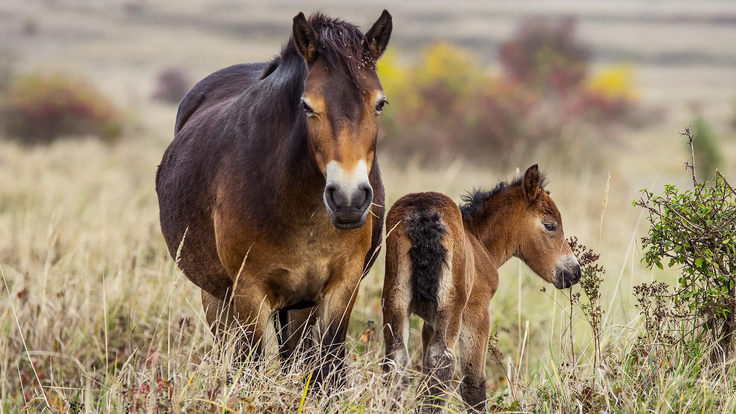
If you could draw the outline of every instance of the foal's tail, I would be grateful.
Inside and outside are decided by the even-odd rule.
[[[411,262],[411,277],[412,299],[415,304],[431,304],[433,311],[438,308],[438,295],[440,279],[443,270],[443,266],[447,266],[448,249],[442,244],[444,236],[449,233],[441,218],[440,212],[435,209],[418,208],[408,215],[405,220],[406,233],[411,242],[411,247],[409,251],[409,255]]]

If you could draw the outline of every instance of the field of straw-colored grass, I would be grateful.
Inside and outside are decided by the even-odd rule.
[[[281,372],[272,344],[264,369],[229,365],[224,351],[215,347],[203,318],[198,291],[180,272],[169,255],[159,231],[153,175],[166,141],[131,137],[111,148],[92,140],[61,142],[47,148],[26,149],[10,143],[0,143],[0,262],[4,285],[0,318],[0,393],[2,412],[17,412],[22,406],[38,411],[48,403],[54,411],[89,412],[145,412],[254,411],[293,412],[302,404],[304,412],[382,411],[387,396],[378,365],[382,352],[378,337],[366,342],[360,337],[365,328],[380,327],[380,296],[383,267],[382,258],[362,284],[350,328],[348,388],[331,397],[310,395],[302,402],[305,371]],[[533,403],[536,399],[536,387],[550,379],[543,376],[571,358],[569,327],[574,333],[574,353],[584,365],[592,341],[578,310],[570,323],[569,292],[556,291],[514,259],[501,269],[502,284],[490,307],[503,361],[489,360],[490,395]],[[638,327],[630,284],[668,276],[642,269],[635,239],[645,231],[646,223],[629,203],[633,197],[619,177],[612,175],[602,227],[601,210],[606,190],[606,176],[592,170],[572,172],[549,166],[550,189],[563,215],[566,232],[602,253],[608,272],[603,289],[603,305],[610,315],[604,335],[614,349],[625,346]],[[446,192],[457,199],[462,189],[493,185],[499,179],[515,173],[473,168],[459,162],[437,171],[410,165],[399,168],[386,158],[382,164],[390,203],[406,192],[430,189]],[[417,323],[412,331],[412,354],[417,358],[419,335]],[[457,397],[450,407],[462,411]],[[660,403],[664,408],[670,396],[664,395]]]
[[[230,63],[271,57],[281,40],[269,38],[267,47],[211,28],[236,18],[225,11],[191,20],[207,8],[197,1],[179,10],[162,1],[143,23],[130,23],[122,9],[103,10],[92,5],[48,9],[23,1],[0,6],[1,29],[11,37],[16,23],[30,16],[39,24],[38,37],[16,41],[23,54],[22,69],[60,69],[86,75],[128,110],[131,125],[122,141],[109,147],[92,139],[67,140],[47,147],[27,148],[0,139],[0,414],[26,412],[212,412],[384,412],[389,395],[378,367],[383,354],[379,336],[362,335],[366,329],[381,330],[380,297],[383,269],[383,255],[362,284],[349,328],[347,386],[330,396],[306,393],[306,369],[281,369],[270,337],[268,355],[260,369],[231,363],[230,348],[215,345],[204,320],[198,289],[178,270],[160,234],[154,179],[155,169],[170,139],[176,108],[148,101],[155,71],[168,63],[190,64],[198,76]],[[714,115],[716,129],[723,133],[724,173],[736,182],[736,140],[725,126],[733,74],[722,69],[696,65],[667,71],[648,65],[641,73],[643,99],[655,104],[671,104],[665,123],[645,130],[624,132],[622,139],[602,150],[595,163],[588,162],[592,154],[576,154],[563,162],[553,154],[539,154],[516,166],[522,171],[535,162],[549,175],[551,194],[562,214],[565,232],[598,252],[607,271],[602,289],[604,351],[615,361],[624,361],[641,326],[631,286],[653,280],[672,280],[676,273],[647,270],[642,264],[638,241],[649,225],[641,210],[630,205],[642,187],[659,190],[665,182],[687,187],[689,178],[682,166],[688,155],[678,133],[690,120],[685,104],[702,92],[706,113]],[[604,396],[606,412],[712,412],[735,412],[734,371],[692,380],[688,363],[647,376],[620,363],[592,369],[590,329],[578,309],[569,307],[569,291],[556,291],[514,258],[501,268],[501,285],[490,306],[500,360],[488,357],[489,397],[497,406],[515,411],[576,412],[588,383]],[[464,191],[493,185],[518,173],[457,161],[447,166],[422,166],[381,153],[388,206],[408,191],[442,191],[458,201]],[[251,11],[254,19],[273,20],[277,8],[262,4]],[[659,392],[642,395],[636,385],[645,378],[656,382]],[[419,323],[412,323],[410,352],[418,360]],[[407,413],[418,405],[413,388],[401,409]],[[454,393],[447,408],[451,413],[465,410]],[[412,46],[411,36],[398,32],[397,45]],[[481,2],[462,2],[466,18]],[[506,16],[527,13],[503,2]],[[412,17],[411,6],[400,6],[398,16]],[[443,9],[434,2],[427,2],[433,11]],[[293,10],[317,8],[294,5]],[[248,10],[233,6],[242,16]],[[205,26],[188,27],[198,20]]]

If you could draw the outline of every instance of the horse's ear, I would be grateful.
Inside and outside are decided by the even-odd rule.
[[[523,177],[522,182],[522,186],[525,198],[530,204],[536,201],[539,195],[540,185],[541,179],[538,167],[539,166],[535,164],[528,168]]]
[[[387,10],[383,10],[382,14],[365,35],[367,40],[370,51],[374,61],[378,60],[384,52],[388,44],[392,30],[392,17]]]
[[[302,11],[298,15],[293,18],[293,31],[292,35],[297,48],[308,64],[311,64],[316,59],[317,51],[317,34],[307,20]]]

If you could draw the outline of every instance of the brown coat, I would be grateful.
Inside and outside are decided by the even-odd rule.
[[[578,282],[580,275],[579,265],[564,237],[560,213],[543,187],[543,179],[535,165],[529,168],[523,177],[509,184],[502,183],[490,192],[478,192],[466,198],[467,204],[460,208],[447,196],[434,192],[411,194],[403,197],[394,204],[387,215],[386,268],[383,293],[384,337],[386,344],[385,370],[397,372],[400,379],[410,365],[407,347],[409,318],[414,313],[424,320],[422,335],[423,349],[422,365],[427,378],[429,397],[439,397],[454,374],[455,354],[459,354],[463,380],[460,392],[470,409],[483,410],[485,406],[485,356],[490,330],[489,304],[499,285],[498,268],[512,256],[518,256],[541,277],[559,288],[567,287]],[[435,399],[433,405],[442,406],[442,399]],[[396,390],[403,390],[405,383],[400,381]]]

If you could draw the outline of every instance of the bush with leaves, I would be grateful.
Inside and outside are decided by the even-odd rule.
[[[379,74],[392,107],[385,111],[386,136],[382,138],[380,147],[399,157],[413,157],[422,162],[448,161],[460,155],[478,161],[512,162],[509,154],[519,155],[541,143],[555,141],[559,136],[560,116],[552,116],[552,123],[540,110],[540,96],[519,82],[489,75],[484,70],[479,60],[465,50],[443,43],[438,43],[425,49],[419,62],[408,68],[401,68],[390,54],[379,61]]]
[[[576,18],[565,18],[557,21],[546,18],[533,18],[523,21],[515,36],[502,44],[499,51],[499,56],[505,75],[542,91],[564,94],[577,88],[587,75],[590,50],[576,38],[577,22]]]
[[[660,284],[637,287],[637,294],[646,319],[650,336],[658,334],[657,340],[666,339],[669,345],[683,344],[695,357],[707,350],[712,350],[711,361],[726,361],[733,353],[732,341],[736,328],[734,321],[736,307],[736,191],[718,170],[712,182],[698,182],[695,173],[695,156],[693,151],[693,162],[685,164],[692,172],[693,190],[681,191],[673,185],[665,185],[663,196],[657,196],[646,190],[642,190],[643,198],[633,203],[648,210],[651,225],[648,235],[642,239],[642,246],[645,251],[644,260],[649,267],[678,267],[680,272],[679,284],[670,291],[668,286]],[[688,128],[684,134],[689,137],[691,148],[695,139]],[[659,335],[658,331],[666,331],[667,335]]]
[[[8,136],[28,145],[49,143],[61,137],[92,135],[107,141],[112,141],[119,137],[122,132],[122,120],[115,106],[95,88],[79,78],[63,74],[42,74],[38,73],[15,77],[4,97],[0,111],[0,124]]]
[[[518,33],[500,48],[502,71],[497,77],[488,73],[477,57],[467,50],[442,42],[431,45],[423,50],[419,62],[404,68],[396,62],[395,55],[390,52],[378,62],[379,73],[383,86],[392,105],[384,114],[385,135],[381,137],[380,147],[399,157],[411,157],[425,163],[448,161],[460,156],[479,162],[495,162],[501,169],[513,166],[526,156],[557,149],[560,156],[569,158],[587,151],[590,134],[579,132],[626,122],[634,115],[638,94],[633,85],[632,68],[620,65],[592,77],[588,76],[588,51],[576,38],[574,19],[536,19],[523,23]],[[566,151],[567,147],[574,147],[576,151]]]

